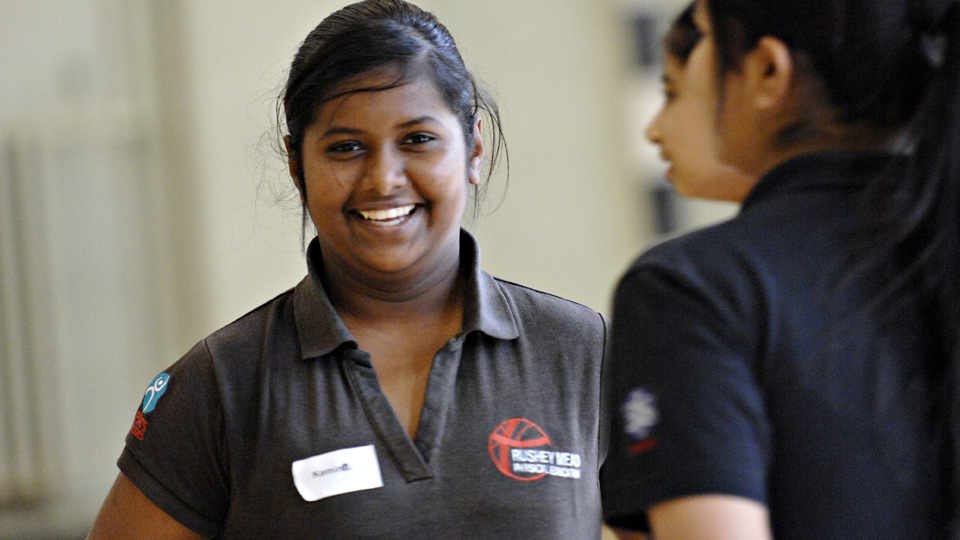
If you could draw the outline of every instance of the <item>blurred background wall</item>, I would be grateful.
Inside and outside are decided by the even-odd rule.
[[[304,273],[298,205],[275,145],[275,99],[293,52],[307,32],[342,1],[307,0],[0,0],[0,299],[0,539],[83,538],[117,471],[114,464],[147,382],[198,340],[297,283]],[[730,214],[734,208],[673,200],[661,179],[655,150],[642,139],[643,128],[660,101],[658,48],[661,31],[684,2],[680,0],[423,0],[419,5],[436,13],[457,39],[468,66],[485,82],[500,104],[510,155],[510,182],[501,207],[466,224],[480,237],[484,267],[493,274],[567,297],[608,313],[615,281],[635,255],[668,230],[695,227]],[[502,168],[484,210],[492,211],[505,184]]]

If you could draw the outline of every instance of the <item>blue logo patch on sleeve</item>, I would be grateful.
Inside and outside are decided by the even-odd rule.
[[[165,373],[160,373],[151,383],[144,395],[142,409],[142,413],[146,414],[153,411],[159,399],[166,390],[168,381],[170,376]]]

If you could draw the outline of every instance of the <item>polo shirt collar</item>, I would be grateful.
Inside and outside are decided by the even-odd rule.
[[[318,240],[314,238],[308,246],[307,257],[308,274],[295,288],[293,294],[295,322],[301,347],[301,356],[305,359],[327,355],[342,346],[357,348],[356,341],[334,309],[324,289],[321,277],[322,256]],[[479,244],[470,233],[460,229],[461,269],[466,272],[463,321],[461,335],[466,335],[475,331],[480,331],[494,338],[507,340],[519,338],[518,325],[512,309],[496,280],[480,268]]]
[[[518,324],[512,308],[496,279],[481,269],[479,245],[474,237],[467,230],[461,229],[461,269],[467,271],[465,286],[463,323],[461,334],[466,335],[474,331],[479,331],[498,339],[510,340],[519,338]]]
[[[862,186],[877,174],[881,173],[884,169],[897,163],[894,153],[879,151],[861,152],[843,151],[830,151],[805,154],[788,160],[766,173],[748,195],[743,204],[743,210],[760,201],[779,194],[828,187],[855,187]]]
[[[322,283],[320,267],[322,260],[318,239],[314,238],[309,244],[306,256],[308,273],[296,287],[293,294],[295,323],[301,348],[301,355],[304,359],[325,356],[344,344],[353,348],[357,347],[355,340],[333,307],[326,293]]]

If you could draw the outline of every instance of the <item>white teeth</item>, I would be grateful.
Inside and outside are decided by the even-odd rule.
[[[357,211],[364,219],[372,221],[381,221],[392,220],[410,214],[414,209],[416,205],[409,205],[405,206],[381,210]]]

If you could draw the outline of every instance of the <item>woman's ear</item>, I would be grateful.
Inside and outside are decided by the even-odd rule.
[[[481,131],[481,119],[478,117],[475,121],[473,127],[473,138],[474,144],[472,149],[467,150],[471,152],[469,163],[468,172],[470,185],[478,185],[480,182],[484,151],[484,143]]]
[[[283,138],[285,146],[289,169],[289,173],[300,195],[301,202],[305,200],[305,196],[302,182],[304,181],[300,177],[301,165],[299,159],[295,158],[291,146],[291,137],[287,135]]]
[[[749,93],[749,101],[761,113],[771,113],[790,108],[791,91],[795,82],[796,72],[794,61],[789,48],[784,42],[776,38],[767,36],[760,39],[755,47],[744,55],[741,72],[745,90]]]

